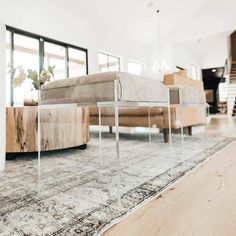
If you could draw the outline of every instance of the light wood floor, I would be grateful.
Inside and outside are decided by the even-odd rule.
[[[106,232],[103,236],[170,236],[174,235],[189,236],[225,236],[236,236],[236,141],[221,152],[216,154],[214,158],[210,160],[177,183],[171,189],[167,191],[159,198],[151,202]],[[228,118],[224,116],[219,116],[213,118],[208,130],[209,133],[236,137],[236,119]]]

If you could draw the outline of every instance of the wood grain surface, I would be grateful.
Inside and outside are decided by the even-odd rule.
[[[41,150],[44,151],[54,150],[68,148],[82,145],[87,143],[89,139],[89,109],[78,107],[76,108],[62,108],[41,110]],[[31,106],[25,107],[11,107],[7,108],[7,142],[6,149],[8,153],[23,152],[33,152],[37,151],[38,117],[37,107]]]
[[[236,177],[236,141],[217,154],[210,160],[177,183],[158,198],[134,213],[120,223],[116,225],[102,235],[106,236],[191,236],[236,236],[236,185],[235,181]],[[225,116],[220,116],[213,118],[211,124],[208,129],[209,133],[217,135],[223,135],[236,137],[236,119],[229,118]]]

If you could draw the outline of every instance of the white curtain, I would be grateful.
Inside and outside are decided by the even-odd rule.
[[[5,74],[5,70],[6,64],[5,64],[6,38],[6,30],[5,25],[0,23],[0,171],[3,171],[5,168],[5,159],[6,153],[5,155],[6,141],[6,87]]]

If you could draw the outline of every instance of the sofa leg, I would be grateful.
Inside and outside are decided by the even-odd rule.
[[[166,143],[170,142],[169,141],[169,129],[165,128],[163,129],[164,141]]]
[[[192,135],[192,126],[188,126],[188,133],[191,137]]]
[[[112,134],[113,132],[113,127],[111,126],[109,126],[109,133]]]

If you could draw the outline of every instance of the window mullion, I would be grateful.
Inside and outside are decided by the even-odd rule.
[[[66,78],[69,78],[69,53],[68,46],[66,46],[65,51],[65,74]]]
[[[40,38],[39,41],[39,72],[40,74],[43,69],[44,67],[44,55],[45,57],[44,52],[44,42],[43,38]]]
[[[89,72],[88,58],[88,51],[86,51],[86,74],[90,73]]]

